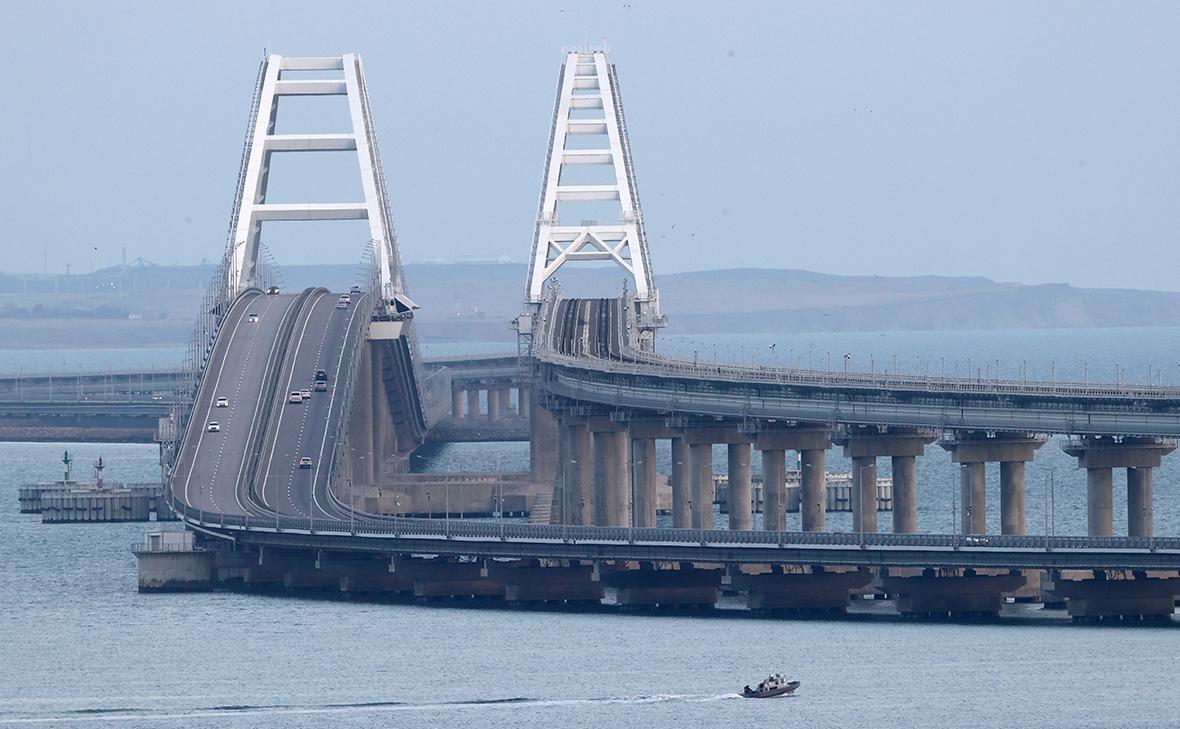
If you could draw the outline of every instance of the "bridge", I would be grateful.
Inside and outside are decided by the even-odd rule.
[[[843,610],[856,590],[896,595],[900,612],[918,614],[997,614],[1005,597],[1025,594],[1039,582],[1077,618],[1167,618],[1180,591],[1180,539],[1153,536],[1152,473],[1180,435],[1180,389],[961,379],[699,364],[658,355],[656,339],[663,324],[615,67],[600,49],[575,49],[566,54],[559,83],[515,358],[469,358],[431,367],[417,353],[413,303],[406,294],[360,58],[266,58],[260,71],[225,258],[203,307],[190,363],[192,391],[173,413],[163,461],[176,511],[209,547],[200,557],[217,580],[363,592],[408,593],[422,599],[481,596],[521,603],[599,602],[610,588],[615,604],[633,606],[714,605],[722,590],[744,595],[752,610]],[[423,488],[388,489],[432,425],[445,421],[460,429],[485,416],[528,424],[532,488],[548,501],[548,525],[454,518]],[[322,288],[274,294],[258,261],[261,227],[267,220],[368,219],[370,238],[361,279],[346,301]],[[1088,535],[1065,537],[1027,534],[1024,470],[1051,433],[1069,435],[1068,451],[1088,473]],[[353,204],[278,204],[265,201],[270,154],[321,150],[356,151],[366,200]],[[936,441],[961,467],[962,522],[956,534],[917,534],[916,460]],[[347,102],[354,130],[346,135],[274,135],[277,97],[293,94],[337,95]],[[825,523],[825,453],[835,445],[853,460],[853,534],[830,534]],[[621,294],[600,298],[566,298],[556,277],[564,266],[616,265],[628,279]],[[656,528],[655,442],[671,441],[672,528]],[[798,451],[803,468],[800,529],[787,528],[785,452]],[[892,533],[881,533],[877,522],[876,465],[890,457],[894,479]],[[729,486],[728,524],[715,522],[712,453],[726,445]],[[986,534],[985,467],[1000,464],[1002,534]],[[1129,534],[1113,535],[1113,469],[1128,469]],[[756,530],[751,491],[753,450],[761,456],[766,506]],[[335,71],[339,77],[308,80],[294,72]],[[505,512],[502,489],[491,512]]]

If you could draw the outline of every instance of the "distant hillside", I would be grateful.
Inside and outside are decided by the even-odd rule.
[[[794,332],[989,329],[1180,325],[1180,293],[1107,289],[1081,289],[1062,284],[1030,285],[996,282],[985,278],[925,276],[906,277],[840,276],[788,269],[731,269],[666,275],[657,278],[671,333],[695,334],[729,332],[780,334]],[[11,347],[57,347],[177,345],[185,342],[212,265],[174,266],[128,265],[70,277],[0,274],[0,336]],[[411,296],[420,306],[421,336],[434,341],[504,341],[513,337],[508,322],[520,312],[527,270],[523,264],[408,264],[405,272]],[[566,295],[613,296],[623,291],[623,275],[613,267],[563,270],[558,277]],[[282,286],[288,291],[321,284],[340,290],[359,280],[356,266],[287,266],[281,269]]]

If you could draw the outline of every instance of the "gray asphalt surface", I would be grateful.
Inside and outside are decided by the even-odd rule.
[[[335,309],[338,294],[322,292],[313,296],[305,317],[298,322],[278,380],[283,384],[278,390],[271,410],[258,471],[258,502],[269,512],[288,516],[330,518],[342,516],[328,496],[329,464],[336,440],[337,426],[345,408],[344,389],[353,354],[347,346],[360,326],[366,325],[364,296],[356,296],[348,309]],[[315,392],[312,384],[316,369],[326,370],[329,388],[324,392]],[[286,399],[291,391],[313,389],[310,400],[297,404],[289,404]],[[311,468],[299,469],[297,460],[306,456],[313,460]]]
[[[250,292],[237,301],[224,323],[194,405],[191,423],[178,457],[173,479],[173,489],[182,501],[199,510],[227,514],[247,514],[249,505],[239,495],[238,485],[243,473],[248,435],[257,418],[259,399],[268,392],[263,381],[267,362],[275,355],[284,318],[296,303],[297,295],[266,296],[260,292]],[[215,408],[215,402],[220,395],[229,398],[229,407]],[[217,420],[221,432],[208,432],[207,423]],[[258,315],[258,322],[248,322],[250,312]]]

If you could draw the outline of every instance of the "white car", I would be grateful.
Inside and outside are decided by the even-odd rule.
[[[249,313],[247,316],[247,321],[250,323],[256,323],[259,319],[259,315],[256,313]]]
[[[215,421],[210,421],[207,426],[207,432],[220,432],[221,428],[219,422]]]
[[[313,464],[313,460],[309,457],[304,456],[299,459],[298,463],[298,467],[302,469],[310,469]]]
[[[303,401],[303,397],[301,392],[297,391],[292,391],[289,395],[287,400],[288,404],[301,404]]]
[[[228,398],[223,396],[216,399],[215,407],[222,408],[228,407]]]
[[[300,392],[301,397],[303,400],[307,400],[311,398],[311,389],[302,389]]]

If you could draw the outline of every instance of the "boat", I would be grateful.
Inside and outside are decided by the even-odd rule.
[[[770,698],[791,695],[801,685],[800,681],[789,680],[780,674],[773,674],[753,688],[748,685],[745,686],[742,694],[743,698]]]

